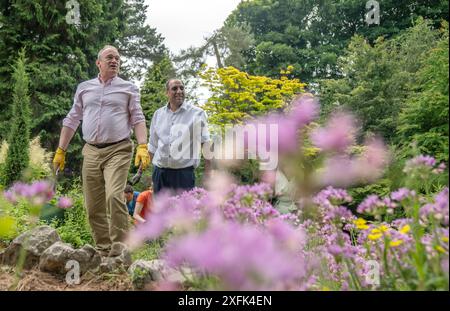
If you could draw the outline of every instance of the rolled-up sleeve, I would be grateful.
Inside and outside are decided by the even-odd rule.
[[[73,105],[71,109],[64,120],[63,121],[63,126],[69,127],[75,131],[76,131],[83,117],[83,111],[82,94],[80,86],[79,85],[76,92],[74,97],[74,101]]]
[[[158,142],[158,140],[156,132],[157,114],[157,112],[155,112],[152,118],[150,126],[149,137],[148,149],[150,153],[155,154],[157,150]]]
[[[139,90],[137,86],[133,84],[131,88],[131,93],[129,106],[130,118],[130,123],[133,128],[135,125],[145,121],[145,116],[144,116],[140,102],[140,95]]]

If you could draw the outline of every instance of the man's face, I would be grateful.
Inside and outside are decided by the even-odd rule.
[[[169,86],[167,91],[167,95],[170,103],[178,107],[182,105],[184,101],[185,97],[185,93],[184,86],[182,82],[178,80],[174,80],[170,81]]]
[[[101,60],[97,60],[96,64],[99,69],[100,73],[101,76],[110,77],[117,75],[119,71],[120,65],[120,56],[117,50],[112,48],[109,48],[102,52],[100,59]]]
[[[133,193],[129,193],[125,192],[125,194],[126,202],[130,202],[133,198]]]

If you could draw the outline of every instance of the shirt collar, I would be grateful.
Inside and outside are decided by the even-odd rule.
[[[105,85],[109,85],[112,84],[113,81],[117,79],[118,76],[116,75],[105,82]],[[100,84],[103,84],[103,82],[100,76],[100,74],[98,74],[98,80]]]
[[[177,113],[178,111],[182,111],[183,109],[183,111],[187,110],[187,109],[189,105],[187,102],[183,102],[183,104],[174,112],[172,113]],[[167,103],[166,107],[166,111],[168,111],[173,112],[170,109],[169,104],[171,103]]]

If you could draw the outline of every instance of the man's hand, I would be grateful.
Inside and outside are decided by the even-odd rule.
[[[150,162],[150,158],[148,150],[147,144],[139,144],[137,147],[135,161],[135,166],[139,166],[141,162],[142,166],[142,169],[145,170],[148,166]]]
[[[65,157],[66,151],[65,151],[59,147],[58,148],[55,153],[53,161],[53,167],[55,173],[59,167],[59,171],[61,171],[64,169],[65,161]]]

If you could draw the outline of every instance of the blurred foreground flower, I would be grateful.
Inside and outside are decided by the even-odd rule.
[[[73,203],[72,199],[68,197],[60,197],[58,200],[57,206],[60,208],[65,209],[72,207]]]
[[[218,288],[224,290],[263,290],[302,289],[304,284],[308,269],[305,261],[301,254],[301,250],[305,239],[304,234],[292,228],[285,222],[277,222],[268,230],[252,225],[225,221],[202,232],[189,234],[171,241],[167,248],[165,257],[172,267],[179,268],[187,264],[201,275],[208,274],[219,277],[222,283]]]

